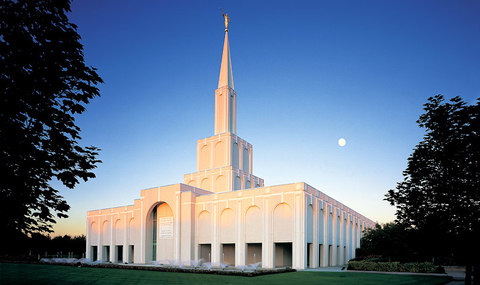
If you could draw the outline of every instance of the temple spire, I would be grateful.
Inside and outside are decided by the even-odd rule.
[[[234,89],[232,69],[229,44],[228,37],[228,26],[230,19],[226,13],[222,13],[224,17],[225,21],[225,37],[223,51],[221,66],[218,87],[219,88],[226,86],[230,87],[230,88]]]
[[[228,26],[230,19],[226,13],[222,13],[225,20],[225,38],[220,73],[218,87],[215,92],[215,128],[214,126],[215,135],[229,132],[235,134],[236,130],[236,93],[234,89],[231,60],[230,55],[230,49],[228,39]]]

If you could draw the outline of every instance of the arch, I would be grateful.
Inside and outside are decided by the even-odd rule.
[[[98,244],[98,235],[99,231],[98,230],[98,226],[96,222],[94,221],[90,223],[90,227],[89,234],[90,240],[89,240],[92,245],[94,245]]]
[[[239,167],[239,146],[236,142],[233,144],[232,151],[232,163],[233,167],[238,169]]]
[[[313,236],[314,220],[313,213],[314,213],[312,204],[309,204],[307,207],[307,222],[306,229],[307,239],[307,243],[313,243]]]
[[[352,258],[354,257],[355,249],[354,232],[354,227],[353,218],[349,223],[349,238],[350,254],[350,258]]]
[[[220,141],[215,144],[214,163],[214,167],[220,167],[226,165],[226,150],[225,143],[224,143],[221,141]]]
[[[200,170],[206,169],[210,168],[210,153],[209,146],[207,145],[205,145],[201,147],[200,152],[200,161],[199,159],[200,165]]]
[[[336,213],[335,215],[335,220],[336,218],[335,225],[335,235],[336,245],[340,245],[340,241],[341,235],[340,237],[341,220],[340,215],[339,217]]]
[[[195,186],[196,181],[194,180],[190,180],[187,184],[191,186],[192,186],[196,187]]]
[[[251,189],[252,188],[251,185],[251,181],[246,178],[245,181],[245,185],[244,189]]]
[[[201,244],[212,243],[213,239],[212,238],[212,225],[211,216],[209,212],[205,210],[199,214],[198,219],[198,243]]]
[[[129,221],[128,225],[127,238],[127,242],[132,245],[135,243],[135,224],[134,218],[132,217]]]
[[[108,220],[104,220],[102,224],[102,231],[101,229],[102,237],[102,244],[105,245],[110,245],[111,239],[111,226],[109,221]]]
[[[249,151],[247,147],[243,148],[242,159],[242,168],[245,172],[250,173],[249,166]]]
[[[294,228],[293,227],[293,216],[291,208],[287,203],[280,203],[275,207],[273,212],[274,222],[274,228],[273,232],[274,238],[274,242],[292,242],[293,232]]]
[[[261,243],[263,240],[263,220],[260,208],[257,206],[250,206],[247,210],[245,216],[245,241],[248,243]]]
[[[200,188],[207,190],[211,189],[210,188],[210,181],[207,177],[201,180],[201,184]]]
[[[235,241],[235,215],[234,211],[230,208],[225,208],[222,212],[220,216],[220,228],[221,226],[220,235],[220,241],[223,243],[234,243]]]
[[[353,243],[354,249],[358,248],[358,224],[357,222],[353,224]],[[354,251],[355,253],[355,250]]]
[[[225,192],[227,188],[227,183],[226,179],[224,175],[220,175],[216,178],[214,186],[214,192]]]
[[[322,207],[320,206],[319,205],[318,214],[319,212],[318,217],[318,240],[320,244],[324,244],[325,228],[325,223],[324,219],[325,217],[324,213],[324,209],[319,208]],[[320,205],[323,203],[321,202],[319,202]]]
[[[146,232],[145,239],[146,237],[145,250],[145,258],[146,262],[158,260],[174,259],[174,238],[175,234],[174,223],[174,216],[171,207],[165,202],[158,202],[153,205],[148,212],[146,220]]]
[[[327,243],[330,245],[332,245],[333,237],[333,215],[330,211],[330,213],[328,213],[327,228]]]
[[[241,178],[239,176],[235,176],[234,183],[234,190],[241,190],[242,188]]]
[[[121,219],[117,219],[115,222],[114,227],[114,235],[115,239],[114,241],[116,245],[121,245],[123,244],[124,230],[124,225]]]

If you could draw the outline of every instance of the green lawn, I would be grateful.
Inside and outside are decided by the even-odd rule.
[[[201,274],[163,272],[119,269],[90,268],[50,265],[0,263],[0,284],[121,284],[206,284],[210,285],[217,284],[246,284],[250,285],[259,284],[299,284],[303,285],[312,284],[356,284],[386,284],[390,285],[403,284],[443,284],[448,281],[449,277],[380,274],[349,272],[342,273],[330,272],[298,272],[267,275],[256,277],[247,277]]]

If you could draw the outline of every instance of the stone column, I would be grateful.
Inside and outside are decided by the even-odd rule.
[[[235,262],[236,266],[240,266],[245,265],[246,261],[245,255],[246,251],[245,242],[245,216],[244,218],[245,213],[244,209],[242,207],[242,201],[238,201],[237,204],[237,213],[236,217],[237,217],[236,221],[237,227],[237,233],[235,249]]]
[[[181,194],[180,190],[176,193],[175,197],[176,199],[175,204],[175,216],[174,221],[175,231],[175,248],[174,255],[176,260],[180,261],[181,259],[181,244],[180,240],[181,236],[181,229],[180,227],[181,221],[183,222],[181,215]],[[158,225],[157,230],[159,230],[159,226]]]
[[[114,217],[112,216],[110,216],[110,258],[109,256],[110,262],[114,263],[115,261],[115,248],[114,231],[114,226],[115,228],[114,222],[115,224]]]
[[[313,213],[313,224],[312,233],[313,231],[312,250],[311,255],[312,257],[310,265],[313,269],[319,267],[319,235],[319,209],[318,200],[314,197],[312,197]]]
[[[339,219],[338,220],[337,209],[335,208],[333,208],[333,217],[332,215],[333,223],[333,230],[332,249],[332,261],[331,265],[334,266],[338,265],[337,254],[338,247],[337,249],[338,241],[338,235],[337,230]]]
[[[306,213],[305,204],[305,196],[304,192],[300,192],[302,193],[295,196],[294,213],[294,227],[295,229],[293,237],[292,250],[292,267],[296,269],[305,269],[306,263],[306,254],[305,254],[307,246],[306,242],[305,227],[305,211]]]
[[[274,268],[274,261],[275,257],[274,254],[273,231],[273,222],[272,217],[273,209],[271,209],[269,197],[265,198],[264,207],[263,212],[264,210],[264,241],[262,245],[262,268]]]
[[[219,217],[218,208],[218,202],[216,201],[213,206],[213,239],[211,247],[211,260],[212,264],[220,264],[221,260],[220,255],[221,254],[220,247],[220,239],[219,234],[220,236],[219,225],[220,221]]]
[[[98,222],[98,233],[97,240],[98,238],[97,249],[97,259],[101,261],[103,257],[103,241],[102,234],[103,236],[102,230],[103,226],[101,225],[105,222],[100,217],[99,221],[102,220],[100,221],[102,222]]]
[[[135,260],[135,263],[144,263],[146,262],[145,249],[146,251],[145,245],[146,227],[145,229],[146,223],[146,218],[145,216],[144,201],[142,196],[141,205],[141,213],[139,221],[140,223],[140,234],[139,249],[135,248],[135,251],[140,250],[139,258],[139,261]]]
[[[195,194],[191,192],[184,192],[180,194],[181,196],[181,206],[180,215],[181,219],[180,238],[180,260],[186,265],[191,265],[191,260],[195,259],[195,240],[194,236],[195,230],[195,217],[194,210]]]
[[[329,230],[328,220],[330,215],[329,210],[329,206],[325,203],[322,201],[323,222],[323,229],[322,227],[323,233],[323,253],[322,251],[323,259],[321,260],[321,264],[325,267],[328,266],[328,252],[329,242],[328,240]]]
[[[252,145],[249,149],[249,173],[252,174],[253,172],[253,149]],[[256,187],[254,186],[256,185],[251,185],[252,188]],[[250,183],[256,183],[254,182],[250,181],[252,182]]]
[[[358,221],[356,216],[355,219],[353,222],[353,255],[354,259],[356,255],[357,243],[357,231]]]
[[[127,239],[128,239],[128,218],[128,214],[125,214],[124,217],[124,221],[123,242],[122,261],[122,263],[128,263],[128,245],[129,243]]]
[[[350,214],[347,214],[346,225],[346,243],[347,257],[347,261],[351,259],[351,250],[350,239],[351,241],[350,234]]]

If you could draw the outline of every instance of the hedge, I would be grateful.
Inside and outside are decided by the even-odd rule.
[[[349,261],[347,270],[372,271],[395,272],[401,272],[424,273],[445,273],[444,269],[440,266],[437,266],[430,262],[401,263],[399,262],[380,262],[358,261]]]

